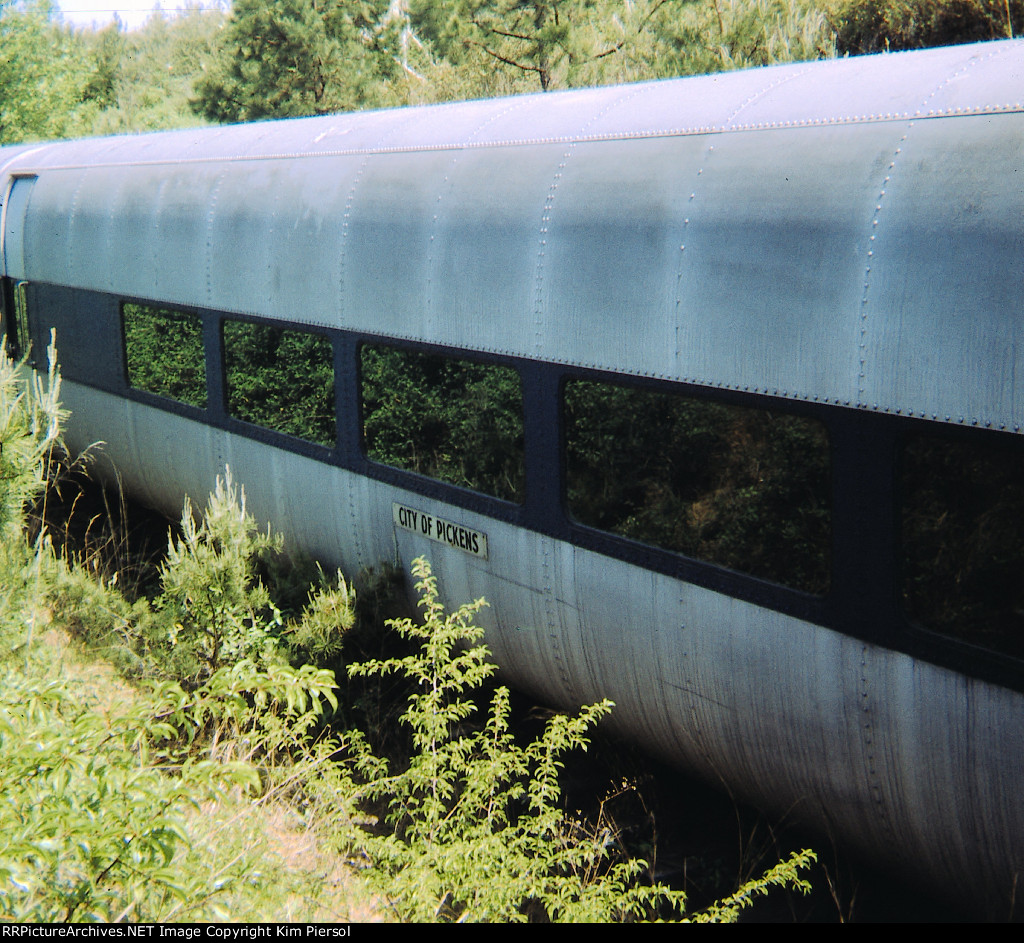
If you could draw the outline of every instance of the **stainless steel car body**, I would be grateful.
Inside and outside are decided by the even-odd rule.
[[[1019,433],[1024,422],[1024,43],[1010,41],[555,94],[0,150],[4,276],[120,297],[332,328],[411,342],[797,401]],[[1014,689],[863,637],[489,514],[471,501],[372,477],[70,379],[65,385],[74,445],[100,440],[130,487],[172,512],[187,492],[200,502],[226,464],[245,485],[250,509],[314,553],[347,569],[428,555],[449,600],[487,597],[487,641],[509,680],[557,706],[613,698],[615,727],[675,762],[775,813],[796,816],[999,917],[1007,914],[1024,861],[1024,694]],[[395,526],[394,504],[410,505],[488,535],[486,560]]]

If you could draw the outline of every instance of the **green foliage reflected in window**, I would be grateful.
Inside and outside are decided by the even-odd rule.
[[[125,302],[122,306],[128,381],[132,387],[200,408],[207,408],[206,374],[201,320],[199,316],[178,311]]]
[[[567,496],[570,512],[580,523],[816,594],[823,594],[829,586],[831,516],[829,447],[824,426],[804,418],[599,382],[575,381],[567,384],[564,398],[567,453]]]
[[[28,298],[28,282],[20,281],[14,286],[13,299],[13,305],[14,313],[12,325],[14,335],[17,339],[17,356],[27,358],[30,365],[35,366],[37,360],[33,355],[31,337]]]
[[[5,343],[8,355],[13,359],[18,360],[29,355],[31,347],[27,295],[28,282],[18,281],[3,277],[0,281],[0,342]],[[34,366],[34,358],[29,362]]]
[[[415,472],[511,501],[524,500],[524,438],[521,381],[515,369],[380,346],[363,346],[361,353],[361,388],[364,438],[368,456],[374,461]]]
[[[333,448],[336,440],[333,352],[330,340],[321,335],[295,330],[283,330],[270,325],[226,320],[223,324],[224,359],[226,375],[228,412],[234,417],[250,423]]]
[[[904,600],[909,616],[928,629],[1016,657],[1024,657],[1024,456],[1019,450],[980,446],[976,443],[921,436],[906,444],[903,466],[903,504]]]

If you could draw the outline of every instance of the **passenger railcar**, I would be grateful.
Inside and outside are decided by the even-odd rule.
[[[11,342],[38,353],[56,328],[72,446],[105,440],[105,452],[137,495],[175,514],[185,492],[201,502],[226,464],[245,485],[250,509],[313,553],[348,570],[427,555],[451,601],[487,596],[487,639],[508,680],[557,706],[614,698],[617,730],[754,805],[803,820],[995,917],[1010,917],[1024,861],[1024,591],[1021,568],[1024,527],[1024,43],[1008,41],[556,94],[0,149],[3,315]]]

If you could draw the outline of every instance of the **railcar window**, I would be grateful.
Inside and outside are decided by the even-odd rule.
[[[128,382],[132,387],[200,408],[207,408],[206,376],[201,319],[196,315],[134,303],[123,303],[122,309]]]
[[[1020,451],[922,435],[907,442],[903,458],[903,595],[908,615],[925,628],[1006,654],[1024,658],[1024,455]]]
[[[32,352],[28,297],[28,282],[20,281],[15,285],[14,294],[14,333],[17,339],[17,349],[19,357],[25,357],[33,366],[35,362]]]
[[[24,281],[16,281],[4,278],[2,287],[2,301],[0,301],[0,334],[5,338],[8,355],[16,360],[30,355],[30,339],[27,291],[28,283]]]
[[[13,287],[10,279],[0,276],[0,344],[7,355],[17,360],[17,343],[13,323]]]
[[[330,340],[322,335],[296,330],[286,330],[263,324],[225,320],[222,327],[228,410],[235,418],[332,448],[336,440],[333,352]]]
[[[521,381],[517,372],[510,368],[382,346],[364,345],[361,350],[361,391],[364,439],[369,459],[512,501],[522,501],[524,490],[524,433]]]
[[[572,381],[565,388],[567,499],[570,512],[580,523],[812,593],[823,594],[829,586],[831,514],[829,446],[822,424],[800,417],[600,382]]]

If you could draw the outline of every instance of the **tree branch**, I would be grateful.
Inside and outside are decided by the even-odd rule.
[[[591,56],[592,60],[597,60],[614,54],[619,51],[633,38],[641,34],[649,22],[663,5],[671,1],[669,0],[660,0],[647,14],[633,33],[624,37],[620,42],[602,52]]]

